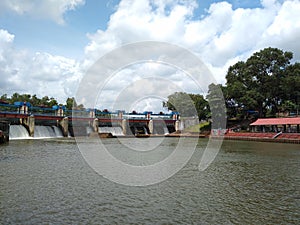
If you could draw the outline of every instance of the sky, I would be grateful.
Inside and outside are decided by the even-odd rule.
[[[181,68],[161,62],[160,57],[144,62],[133,62],[108,74],[98,70],[96,80],[85,80],[94,64],[101,63],[103,57],[129,44],[153,41],[167,43],[188,51],[199,58],[209,71],[216,83],[226,84],[226,70],[238,61],[245,60],[255,52],[267,47],[274,47],[294,53],[293,61],[300,61],[300,0],[229,0],[225,1],[213,0],[91,0],[1,0],[0,8],[0,95],[18,93],[35,94],[40,97],[47,96],[56,98],[63,105],[68,97],[78,96],[79,87],[83,86],[89,82],[93,91],[86,99],[77,99],[87,107],[144,111],[163,112],[162,101],[167,100],[167,96],[176,91],[205,94],[202,85]],[[204,84],[208,77],[202,76]]]

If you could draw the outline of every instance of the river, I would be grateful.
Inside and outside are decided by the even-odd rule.
[[[233,141],[224,141],[222,148],[213,162],[203,173],[198,170],[198,165],[206,143],[206,139],[200,139],[195,152],[187,165],[172,177],[160,183],[148,186],[138,187],[127,186],[115,183],[97,174],[84,160],[73,138],[62,138],[58,139],[44,139],[12,140],[9,144],[0,146],[0,224],[300,224],[300,152],[299,145],[291,144]],[[123,145],[116,139],[106,139],[102,141],[115,152],[122,151]],[[177,138],[166,138],[164,142],[165,147],[177,145]],[[133,145],[136,139],[124,140]]]

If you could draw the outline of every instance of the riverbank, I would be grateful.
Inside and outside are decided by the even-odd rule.
[[[233,133],[228,133],[224,135],[224,139],[231,140],[237,140],[256,141],[270,142],[289,143],[300,144],[300,133],[261,133],[241,132],[231,132]]]
[[[227,133],[223,136],[221,137],[227,140],[234,140],[253,141],[268,142],[289,143],[300,144],[300,133],[279,133],[281,134],[275,133],[261,133],[241,132],[230,132],[232,133]],[[191,132],[192,133],[173,133],[166,135],[163,136],[167,137],[186,137],[205,138],[212,137],[212,135],[195,133]],[[215,138],[222,138],[217,136],[213,136],[214,139]]]
[[[194,138],[210,138],[208,137],[217,138],[223,138],[226,140],[238,140],[249,141],[270,142],[287,143],[300,144],[300,133],[267,133],[235,132],[227,133],[223,136],[212,136],[208,134],[201,134],[194,132],[186,132],[182,133],[178,132],[173,132],[175,133],[156,135],[158,134],[152,135],[154,134],[146,135],[140,135],[136,136],[130,135],[114,136],[110,133],[96,134],[91,136],[93,136],[103,138],[111,138],[115,137],[122,138],[134,138],[139,137],[137,138],[162,137],[168,137],[172,138],[173,137],[177,138],[181,137]]]

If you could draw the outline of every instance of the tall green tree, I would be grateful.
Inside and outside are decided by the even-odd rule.
[[[66,101],[66,107],[68,110],[72,110],[73,106],[76,107],[77,107],[77,104],[74,97],[70,98],[69,96]]]
[[[8,98],[7,94],[3,94],[0,98],[1,100],[6,101],[8,100]]]
[[[268,109],[270,109],[275,112],[278,112],[278,107],[283,100],[284,96],[284,92],[283,85],[285,81],[285,70],[289,65],[293,55],[291,52],[285,52],[276,48],[267,48],[255,53],[245,62],[239,62],[229,68],[226,76],[228,92],[229,93],[228,97],[234,100],[236,104],[246,110],[257,110],[259,114],[259,117],[265,117]]]
[[[168,108],[170,110],[179,112],[181,116],[191,117],[192,116],[196,116],[200,119],[198,120],[205,119],[206,119],[209,112],[209,107],[208,103],[203,96],[204,95],[196,94],[190,94],[183,92],[176,92],[168,96],[168,100],[167,102],[163,102],[163,106]]]
[[[195,106],[199,120],[203,119],[207,119],[207,118],[209,114],[209,105],[207,101],[204,97],[203,95],[197,94],[189,94],[189,95],[193,102]]]
[[[300,63],[296,63],[287,67],[286,70],[285,83],[284,81],[283,86],[284,94],[283,92],[284,98],[282,102],[283,105],[289,105],[290,112],[291,111],[293,111],[299,114],[300,106]]]
[[[36,94],[32,95],[31,98],[30,103],[34,106],[38,106],[42,103],[39,102],[41,101],[36,95]]]
[[[58,105],[58,103],[56,99],[52,97],[51,97],[48,102],[49,103],[47,103],[49,107],[51,107],[57,105]]]

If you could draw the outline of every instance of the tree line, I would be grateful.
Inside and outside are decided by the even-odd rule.
[[[85,107],[81,104],[77,105],[74,97],[69,97],[64,104],[58,103],[58,102],[55,98],[46,96],[39,98],[36,94],[32,95],[28,94],[24,94],[14,93],[10,98],[7,94],[3,94],[0,98],[0,103],[9,104],[13,104],[16,102],[29,102],[32,106],[46,108],[51,108],[56,105],[62,106],[64,105],[69,110],[71,110],[74,104],[74,107],[79,109],[83,109]]]
[[[217,107],[217,104],[212,104],[212,100],[217,90],[222,90],[223,95],[227,113],[227,118],[232,118],[237,117],[242,119],[250,116],[254,116],[262,118],[267,117],[274,117],[282,115],[298,115],[300,107],[300,62],[291,63],[293,56],[293,52],[284,51],[277,48],[270,47],[256,52],[245,61],[240,61],[229,67],[226,76],[226,85],[216,84],[209,85],[209,90],[207,96],[191,94],[180,92],[175,93],[169,96],[167,102],[163,102],[163,106],[167,107],[171,110],[175,110],[175,105],[179,108],[184,116],[197,116],[201,119],[208,119],[211,115],[210,107]],[[196,114],[186,107],[190,100],[193,102],[197,112]]]

